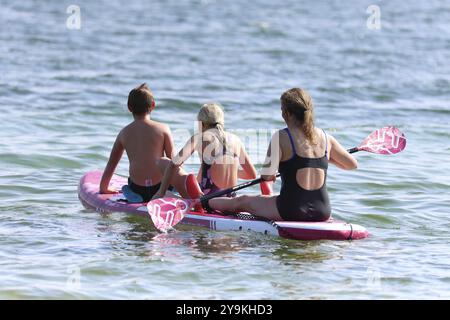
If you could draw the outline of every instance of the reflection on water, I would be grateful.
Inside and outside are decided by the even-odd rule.
[[[302,262],[319,263],[329,259],[335,259],[339,251],[343,246],[332,246],[326,241],[304,242],[279,238],[252,232],[243,232],[231,231],[227,232],[219,231],[212,232],[198,227],[180,225],[168,233],[161,233],[155,230],[149,219],[127,215],[122,215],[121,220],[127,222],[129,227],[119,234],[128,248],[134,248],[138,256],[151,256],[151,255],[176,257],[176,253],[178,249],[189,251],[193,258],[202,259],[224,259],[240,252],[250,252],[254,249],[267,250],[267,254],[282,263],[301,266]],[[104,221],[96,228],[102,233],[116,232],[114,228],[114,222]],[[154,248],[160,249],[156,254]],[[102,214],[105,218],[111,216]]]

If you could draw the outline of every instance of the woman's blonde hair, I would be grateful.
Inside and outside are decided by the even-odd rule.
[[[224,123],[224,115],[223,108],[220,104],[216,103],[205,103],[200,109],[197,116],[197,120],[203,122],[201,123],[209,128],[213,128],[217,130],[217,134],[220,141],[226,149],[226,139]]]
[[[280,99],[283,108],[290,113],[294,115],[300,126],[303,132],[310,143],[315,144],[316,142],[316,136],[314,128],[314,109],[312,99],[308,92],[300,88],[292,88],[283,93]]]

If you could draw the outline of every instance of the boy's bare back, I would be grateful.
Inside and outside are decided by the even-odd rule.
[[[160,183],[162,176],[156,164],[159,159],[164,156],[172,158],[173,144],[169,127],[166,125],[152,120],[147,117],[143,119],[137,119],[125,127],[119,134],[118,138],[126,151],[129,161],[129,177],[135,183],[142,186],[150,186]]]

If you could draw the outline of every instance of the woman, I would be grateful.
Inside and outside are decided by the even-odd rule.
[[[285,92],[281,97],[281,106],[282,116],[287,125],[285,129],[278,131],[273,137],[267,153],[266,163],[263,167],[263,180],[274,181],[277,169],[281,175],[282,184],[279,196],[242,196],[231,199],[210,199],[209,206],[213,209],[221,211],[246,212],[272,220],[299,221],[324,221],[330,218],[331,210],[326,185],[327,168],[329,162],[334,164],[340,168],[348,170],[357,168],[357,162],[339,143],[335,138],[314,126],[313,104],[310,96],[304,89],[294,88]]]
[[[210,103],[202,106],[197,117],[200,127],[199,133],[191,137],[180,152],[171,160],[166,158],[159,161],[159,165],[160,169],[164,174],[159,191],[154,195],[153,200],[159,198],[164,197],[168,189],[169,185],[173,185],[184,198],[197,198],[202,195],[218,191],[222,189],[229,188],[237,184],[238,178],[243,179],[255,179],[256,175],[256,171],[242,143],[238,137],[225,131],[224,126],[224,114],[221,106],[214,103]],[[201,190],[198,190],[198,184],[192,182],[193,178],[184,171],[180,166],[196,151],[199,153],[202,163],[197,177]]]

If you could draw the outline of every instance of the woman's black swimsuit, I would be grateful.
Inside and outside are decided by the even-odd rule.
[[[331,214],[331,209],[328,194],[326,188],[326,180],[328,164],[327,151],[327,137],[325,131],[324,132],[326,142],[325,149],[325,156],[318,158],[307,158],[297,155],[294,143],[289,129],[285,128],[290,140],[292,148],[293,156],[288,160],[280,162],[279,168],[282,184],[280,194],[276,200],[277,207],[280,215],[285,221],[323,221],[328,220]],[[298,170],[304,168],[319,168],[324,170],[325,175],[323,184],[319,189],[311,190],[302,189],[297,182],[296,175]]]

